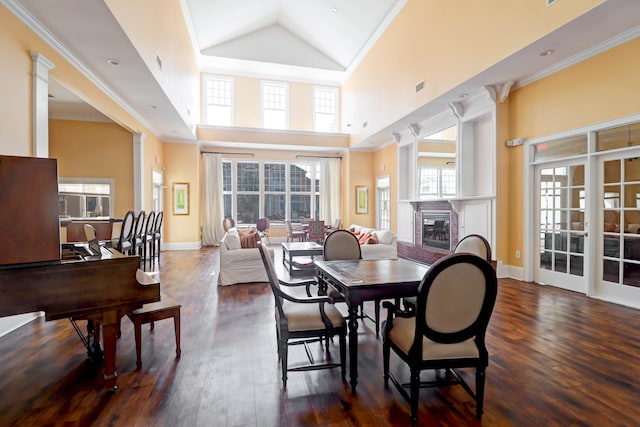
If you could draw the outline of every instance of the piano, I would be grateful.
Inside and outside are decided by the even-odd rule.
[[[0,156],[0,199],[7,203],[0,212],[0,316],[4,316],[43,311],[47,321],[66,318],[94,322],[103,342],[100,351],[104,359],[104,372],[105,386],[113,390],[117,389],[116,351],[120,320],[123,316],[147,303],[160,301],[160,284],[149,279],[148,275],[139,270],[140,262],[139,257],[124,255],[111,248],[101,247],[100,254],[79,255],[78,251],[66,252],[64,259],[60,240],[57,201],[57,163],[55,159],[43,159],[23,157]]]

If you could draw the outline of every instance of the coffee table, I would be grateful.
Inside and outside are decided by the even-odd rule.
[[[299,274],[308,274],[310,270],[314,270],[313,257],[323,254],[323,246],[315,242],[287,242],[282,243],[283,255],[283,263],[291,276]],[[303,264],[295,263],[293,259],[295,257],[307,257],[311,259],[311,262]]]

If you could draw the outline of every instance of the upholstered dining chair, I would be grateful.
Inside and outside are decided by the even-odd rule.
[[[323,258],[325,261],[344,260],[352,260],[361,259],[361,248],[357,238],[354,234],[346,230],[335,230],[327,236],[324,243]],[[375,322],[376,336],[379,336],[380,300],[375,300],[375,315],[373,319],[364,312],[363,305],[360,306],[360,318],[367,317]],[[343,297],[335,290],[332,287],[330,294],[334,301],[344,301]]]
[[[151,243],[151,253],[152,261],[157,255],[158,261],[158,265],[160,261],[161,243],[162,239],[162,233],[163,211],[159,211],[156,216],[154,223],[153,230],[153,237]]]
[[[340,367],[343,381],[345,380],[346,346],[346,334],[347,328],[345,319],[332,304],[332,300],[328,296],[306,297],[293,296],[280,287],[288,284],[279,280],[271,257],[262,242],[258,242],[259,251],[266,270],[275,301],[275,315],[278,350],[278,355],[281,362],[283,389],[286,390],[287,380],[287,373],[291,371],[302,371]],[[288,368],[288,345],[304,345],[310,364]],[[327,341],[326,345],[327,363],[315,363],[307,344],[317,342]],[[335,336],[339,335],[340,363],[333,363],[330,358],[328,338]],[[293,286],[299,286],[302,282],[296,282]]]
[[[307,233],[307,241],[310,241],[318,243],[323,243],[325,238],[325,229],[323,220],[314,220],[309,222]]]
[[[141,210],[138,215],[135,222],[134,229],[132,237],[132,246],[130,252],[131,255],[138,255],[142,256],[142,251],[143,235],[145,227],[145,220],[146,214],[144,210]]]
[[[287,242],[293,242],[295,238],[299,240],[297,241],[304,241],[306,237],[306,232],[302,230],[294,230],[290,221],[291,220],[285,220],[285,223],[287,231]]]
[[[390,379],[404,398],[410,403],[410,419],[412,424],[416,424],[418,416],[419,392],[420,387],[439,387],[459,384],[474,398],[476,405],[476,417],[480,420],[483,410],[485,371],[490,360],[485,343],[485,334],[496,299],[497,283],[495,270],[485,259],[469,253],[456,253],[445,256],[432,265],[419,286],[416,309],[409,314],[390,302],[384,302],[383,306],[388,310],[384,326],[383,357],[384,383],[387,388]],[[389,371],[391,349],[410,368],[410,383],[404,385]],[[457,368],[475,368],[475,393],[457,372]],[[420,373],[424,370],[444,370],[444,374],[436,372],[436,381],[420,382]],[[409,393],[404,389],[408,385]]]
[[[261,239],[266,237],[268,243],[271,244],[269,236],[270,220],[268,217],[259,218],[256,224],[256,228],[258,232],[258,234]]]
[[[121,253],[125,254],[130,252],[132,245],[132,237],[134,229],[134,225],[135,215],[134,211],[130,210],[125,215],[122,222],[120,231],[120,235],[118,239],[113,242],[116,249]]]
[[[144,270],[146,266],[146,261],[149,260],[149,268],[151,268],[153,264],[153,259],[151,255],[151,247],[153,239],[155,220],[156,215],[155,211],[151,211],[147,216],[145,226],[142,235],[142,251],[141,262]]]
[[[490,244],[483,236],[476,234],[471,234],[464,237],[459,241],[454,250],[454,253],[470,253],[478,256],[484,259],[488,262],[491,262],[492,257]],[[405,297],[403,300],[404,307],[408,310],[413,310],[416,306],[416,297]]]
[[[230,217],[225,217],[223,220],[223,228],[226,233],[227,231],[235,226],[235,221]]]

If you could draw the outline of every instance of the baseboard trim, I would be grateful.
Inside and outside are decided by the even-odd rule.
[[[169,243],[171,242],[166,243],[162,242],[162,250],[199,250],[202,246],[202,241],[196,242],[185,242]]]

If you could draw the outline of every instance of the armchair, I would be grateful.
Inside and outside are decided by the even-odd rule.
[[[281,362],[283,389],[286,390],[287,376],[288,371],[303,371],[317,369],[325,369],[340,367],[343,382],[345,379],[346,341],[346,321],[336,308],[331,305],[332,301],[328,296],[308,297],[294,297],[282,289],[280,285],[288,285],[278,279],[271,257],[262,242],[258,242],[258,247],[269,281],[274,297],[276,309],[275,311],[276,329],[278,344],[278,355]],[[304,345],[309,359],[310,364],[293,368],[288,368],[288,346],[297,344]],[[312,357],[307,345],[312,342],[321,342],[326,339],[328,363],[316,364]],[[339,335],[340,357],[340,363],[332,363],[330,359],[328,338]],[[297,285],[303,285],[300,281]]]
[[[412,311],[401,311],[396,305],[386,302],[382,305],[389,310],[384,327],[383,355],[384,383],[387,388],[390,379],[404,398],[410,403],[410,418],[412,425],[418,421],[419,387],[436,387],[459,384],[474,398],[476,405],[476,417],[480,420],[483,410],[485,371],[489,361],[488,351],[485,345],[485,334],[496,299],[497,281],[495,272],[491,264],[479,257],[468,253],[459,253],[445,256],[432,265],[419,286],[416,309]],[[409,394],[405,389],[406,385],[402,383],[389,371],[391,349],[410,369]],[[467,367],[475,369],[475,393],[454,369]],[[442,370],[446,371],[444,377],[430,382],[420,382],[421,370]]]

